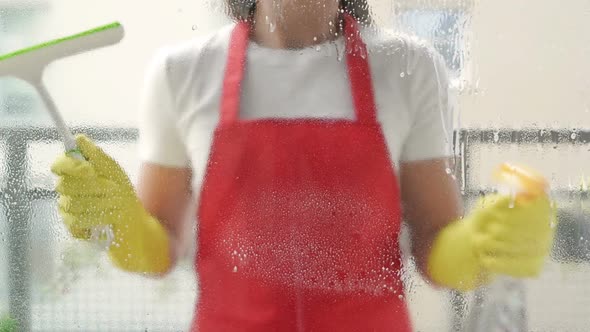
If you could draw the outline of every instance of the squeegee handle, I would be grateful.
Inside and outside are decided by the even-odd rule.
[[[42,82],[39,82],[36,87],[45,105],[47,110],[51,117],[56,127],[58,132],[62,138],[64,143],[65,149],[70,155],[76,158],[82,160],[86,160],[79,151],[77,147],[75,139],[73,135],[65,123],[54,102],[50,95],[45,86]]]
[[[58,132],[62,137],[66,152],[73,157],[80,160],[86,160],[79,150],[76,143],[74,136],[66,125],[53,100],[42,82],[37,82],[36,87],[47,109],[47,110],[55,124]],[[114,235],[109,227],[105,226],[97,226],[91,230],[91,241],[95,243],[99,248],[104,249],[108,248],[112,242]]]

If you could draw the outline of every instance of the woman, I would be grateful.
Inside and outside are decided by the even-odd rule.
[[[52,167],[60,179],[56,190],[60,193],[60,212],[73,236],[88,240],[92,227],[105,224],[114,230],[115,242],[108,250],[114,264],[127,271],[160,275],[170,270],[182,247],[185,213],[196,205],[198,245],[195,264],[200,286],[193,331],[412,331],[400,277],[401,262],[398,238],[403,211],[412,232],[413,254],[422,274],[436,285],[468,291],[490,280],[494,272],[522,277],[538,275],[551,242],[550,207],[547,196],[512,208],[509,197],[488,197],[470,214],[463,218],[456,183],[448,171],[449,145],[441,115],[449,113],[448,84],[440,58],[424,47],[382,32],[371,33],[364,27],[370,20],[366,2],[260,0],[255,3],[231,3],[231,13],[239,22],[211,35],[164,50],[150,67],[141,110],[140,147],[143,160],[137,196],[124,171],[88,138],[79,135],[78,145],[87,162],[62,155]]]

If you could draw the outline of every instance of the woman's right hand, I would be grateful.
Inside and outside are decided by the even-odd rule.
[[[80,152],[86,160],[79,160],[68,154],[61,155],[53,164],[50,170],[59,177],[56,189],[59,195],[59,212],[66,226],[75,238],[89,240],[93,228],[103,226],[111,227],[115,231],[120,231],[128,227],[142,215],[143,209],[127,176],[121,167],[109,156],[84,135],[78,135],[76,141]]]
[[[124,271],[161,274],[169,270],[172,263],[169,235],[160,222],[145,210],[124,170],[110,157],[85,136],[81,135],[76,138],[78,149],[86,160],[79,160],[66,154],[58,158],[52,166],[52,172],[59,177],[56,190],[59,194],[59,211],[68,229],[74,237],[87,240],[91,239],[92,231],[97,227],[110,227],[114,234],[114,240],[108,249],[112,262]]]

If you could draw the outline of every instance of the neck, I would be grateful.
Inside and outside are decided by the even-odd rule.
[[[300,1],[274,0],[270,1],[259,1],[254,15],[254,22],[252,34],[252,39],[262,46],[272,48],[304,48],[338,38],[340,28],[338,3],[334,2],[321,7],[310,0],[308,6],[303,5]],[[277,2],[281,4],[281,8],[277,7]]]

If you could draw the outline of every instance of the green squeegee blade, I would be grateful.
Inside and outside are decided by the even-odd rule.
[[[21,55],[41,49],[47,47],[55,45],[63,42],[72,40],[108,30],[120,27],[122,25],[117,22],[105,25],[70,36],[57,39],[40,44],[3,55],[0,55],[0,61],[1,61],[17,56]]]

